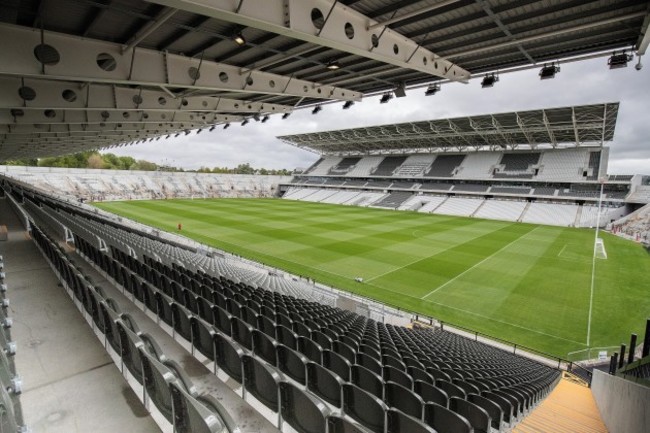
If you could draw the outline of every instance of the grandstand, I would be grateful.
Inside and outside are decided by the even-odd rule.
[[[591,372],[565,359],[532,352],[516,344],[394,308],[222,251],[208,245],[91,207],[85,201],[154,200],[181,208],[187,203],[163,199],[254,198],[272,197],[342,205],[406,211],[484,219],[584,227],[609,224],[613,231],[640,241],[647,239],[650,190],[647,176],[608,176],[602,198],[599,181],[607,175],[608,147],[613,138],[619,104],[611,103],[294,135],[283,140],[318,153],[321,160],[294,178],[183,173],[1,167],[0,172],[0,383],[0,431],[6,432],[325,433],[458,433],[527,431],[527,422],[538,431],[564,431],[556,421],[565,421],[571,431],[605,432],[598,410],[589,413]],[[613,68],[645,54],[650,41],[647,1],[591,0],[580,2],[517,1],[355,0],[30,0],[0,2],[0,161],[39,158],[175,138],[281,116],[289,122],[293,111],[307,108],[316,114],[324,104],[343,103],[345,109],[367,97],[404,98],[407,90],[433,92],[453,83],[523,70],[604,57]],[[646,364],[636,366],[632,355],[628,373],[639,378]],[[583,393],[566,391],[568,383],[567,376]],[[613,397],[625,405],[629,392]],[[544,412],[544,401],[557,409]],[[284,220],[301,218],[288,212]]]
[[[608,147],[603,145],[613,139],[618,109],[617,103],[586,106],[567,107],[390,125],[279,137],[287,143],[323,154],[318,163],[279,188],[284,198],[289,199],[327,202],[327,198],[346,191],[346,197],[358,197],[371,192],[375,194],[359,204],[370,206],[459,216],[576,227],[606,226],[634,210],[640,202],[645,203],[642,176],[607,176]],[[337,161],[353,161],[354,170],[332,170]],[[606,179],[599,218],[600,179]],[[403,152],[403,156],[382,156],[381,152]],[[404,130],[413,131],[410,135],[404,134]],[[356,204],[349,199],[344,204]],[[494,119],[487,124],[486,118]]]

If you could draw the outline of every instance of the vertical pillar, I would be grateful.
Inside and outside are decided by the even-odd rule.
[[[631,334],[630,343],[629,353],[628,360],[628,364],[630,364],[634,362],[634,358],[637,340],[637,334],[632,333],[634,334]]]
[[[623,367],[625,360],[625,354],[626,348],[625,344],[621,344],[620,352],[620,356],[618,366],[619,369]]]
[[[617,363],[618,353],[614,353],[610,358],[609,374],[614,375],[616,371],[616,367]]]
[[[642,352],[642,357],[646,357],[646,356],[650,355],[650,318],[648,318],[646,323],[646,327],[644,341]]]

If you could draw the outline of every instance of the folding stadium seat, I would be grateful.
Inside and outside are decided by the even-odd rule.
[[[339,338],[339,333],[334,330],[330,327],[325,326],[321,328],[321,332],[323,333],[334,342],[336,342]]]
[[[278,361],[278,366],[282,372],[302,385],[306,385],[306,365],[308,361],[306,357],[300,353],[282,344],[278,344],[276,353]]]
[[[236,317],[240,317],[241,315],[241,304],[233,299],[227,299],[226,302],[226,310],[231,314]]]
[[[276,323],[285,327],[291,330],[293,327],[293,319],[292,321],[288,314],[283,313],[278,311],[277,313],[276,311]]]
[[[271,319],[261,314],[258,318],[257,329],[258,329],[269,336],[275,339],[276,333],[275,329],[276,323]]]
[[[490,418],[491,422],[491,427],[496,430],[500,431],[501,429],[503,418],[503,411],[499,405],[492,401],[482,396],[474,394],[468,394],[468,401],[480,407],[485,410],[488,414]]]
[[[194,392],[193,386],[187,377],[185,377],[180,368],[174,363],[170,361],[161,362],[148,353],[141,346],[140,351],[144,381],[144,386],[147,395],[165,418],[169,421],[173,423],[173,413],[170,383],[175,383],[180,387],[191,394],[195,393]]]
[[[333,342],[327,335],[322,332],[318,331],[312,331],[310,338],[316,343],[320,345],[323,349],[324,350],[330,350],[332,346]]]
[[[213,305],[212,308],[214,319],[214,323],[216,328],[221,332],[228,336],[232,336],[232,329],[231,320],[233,316],[228,312],[217,305]]]
[[[308,359],[316,363],[321,364],[322,362],[322,354],[323,350],[319,345],[309,338],[302,336],[298,336],[298,351],[305,355]]]
[[[490,393],[498,395],[504,398],[510,402],[512,406],[512,413],[513,417],[518,418],[523,414],[523,405],[518,397],[509,392],[504,391],[504,388],[499,390],[494,390]]]
[[[113,300],[109,298],[100,302],[100,309],[104,331],[105,341],[105,347],[108,348],[107,342],[113,349],[117,354],[121,353],[119,335],[116,323],[121,317],[120,313],[115,311],[116,305]]]
[[[145,348],[145,346],[139,335],[127,327],[121,320],[117,320],[117,327],[118,333],[120,340],[120,345],[121,349],[120,354],[123,364],[137,381],[141,384],[143,383],[142,363],[139,349],[141,347]]]
[[[173,312],[172,305],[174,302],[172,299],[160,292],[156,292],[156,298],[157,312],[158,318],[168,325],[173,327]]]
[[[349,381],[350,379],[351,364],[346,358],[335,352],[328,350],[323,350],[323,366],[331,371],[335,373],[345,381]]]
[[[359,341],[360,340],[355,337],[351,337],[351,336],[350,332],[346,335],[341,335],[338,340],[343,343],[352,348],[355,352],[359,352]]]
[[[191,318],[192,339],[191,337],[193,350],[196,349],[210,360],[215,362],[215,345],[214,340],[216,333],[215,328],[211,325],[196,317]]]
[[[220,307],[225,310],[227,310],[227,299],[223,294],[216,291],[215,290],[212,294],[212,299],[214,304]]]
[[[413,379],[406,373],[396,368],[389,366],[385,365],[382,370],[382,376],[385,382],[391,381],[399,384],[409,389],[413,389]]]
[[[250,325],[254,327],[257,327],[258,319],[258,314],[252,309],[248,306],[243,306],[241,310],[241,319]]]
[[[388,408],[381,399],[357,386],[352,384],[343,384],[343,401],[345,414],[359,422],[373,432],[378,433],[384,433],[386,426],[386,412]]]
[[[312,330],[306,325],[304,323],[300,322],[294,320],[293,326],[293,330],[298,336],[302,336],[307,338],[311,338],[311,334]]]
[[[291,328],[278,324],[275,328],[275,336],[277,341],[282,344],[294,350],[296,350],[298,346],[298,335],[291,330]]]
[[[233,432],[236,426],[233,420],[217,400],[209,396],[194,397],[188,393],[175,383],[170,384],[174,417],[173,428],[176,433],[214,433]]]
[[[382,365],[379,361],[372,357],[363,353],[357,353],[356,358],[356,363],[374,372],[379,375],[383,374],[382,373]]]
[[[473,431],[472,427],[466,419],[460,415],[446,408],[435,403],[425,403],[424,422],[438,431],[448,433],[472,433]]]
[[[250,325],[239,318],[233,316],[231,319],[232,338],[243,347],[249,350],[253,349],[252,333],[254,328]]]
[[[198,314],[198,298],[196,294],[189,290],[185,289],[183,291],[183,304],[188,310],[194,314]]]
[[[464,390],[466,394],[480,394],[480,389],[474,385],[466,381],[458,379],[453,379],[451,382]]]
[[[173,303],[171,306],[172,311],[173,323],[173,327],[174,331],[187,341],[191,343],[192,335],[192,326],[191,321],[193,316],[189,310],[177,303]]]
[[[384,386],[384,400],[388,407],[392,407],[398,409],[404,413],[414,417],[418,419],[422,419],[424,403],[423,399],[418,395],[407,388],[395,382],[387,381]]]
[[[432,384],[420,380],[416,380],[414,384],[414,389],[415,393],[419,395],[423,399],[425,403],[432,402],[440,405],[444,407],[448,407],[448,403],[449,399],[448,394],[443,390],[437,387]]]
[[[206,298],[202,297],[197,297],[197,313],[200,318],[205,321],[211,324],[214,324],[214,317],[212,309],[213,304],[209,302]]]
[[[146,308],[151,311],[157,314],[157,306],[156,295],[157,291],[152,285],[145,281],[142,285],[143,291],[143,295],[144,299],[143,302]]]
[[[407,371],[408,373],[414,381],[419,380],[431,384],[435,384],[435,379],[430,374],[423,370],[416,367],[407,367]]]
[[[351,372],[351,377],[350,382],[358,386],[362,389],[380,398],[383,398],[384,381],[379,375],[364,367],[359,365],[352,365],[350,372]]]
[[[279,343],[273,338],[262,332],[256,329],[252,330],[253,348],[253,353],[265,361],[274,366],[277,366],[277,347]]]
[[[307,365],[307,388],[313,393],[334,406],[340,408],[342,407],[342,385],[345,383],[337,374],[318,364],[310,361]]]
[[[513,422],[517,416],[513,405],[510,400],[504,397],[493,392],[485,392],[481,395],[498,405],[502,409],[503,415],[503,421],[509,424]]]
[[[453,396],[450,400],[449,408],[454,412],[464,417],[474,429],[474,433],[490,433],[491,419],[489,415],[485,410],[471,402]]]
[[[244,374],[244,389],[252,394],[259,401],[274,412],[279,412],[279,406],[280,402],[279,395],[279,385],[282,379],[280,375],[275,369],[270,367],[262,361],[257,360],[254,356],[244,355],[242,358]]]
[[[280,386],[282,419],[290,425],[295,430],[299,433],[327,433],[327,418],[330,412],[326,406],[309,393],[300,389],[291,383],[286,382],[282,382]]]
[[[332,414],[327,418],[328,433],[371,433],[369,430],[357,423],[339,415]]]
[[[432,428],[423,423],[420,419],[416,418],[404,413],[399,410],[391,408],[387,412],[387,433],[401,433],[405,432],[412,433],[439,433]]]
[[[374,346],[368,344],[362,344],[360,345],[359,346],[359,352],[369,356],[380,362],[382,361],[382,357],[380,351],[376,350]],[[364,341],[364,343],[367,343],[367,341]]]
[[[216,360],[217,366],[232,378],[241,384],[243,379],[242,374],[242,362],[241,360],[244,355],[243,351],[233,340],[226,336],[216,333],[215,338]]]

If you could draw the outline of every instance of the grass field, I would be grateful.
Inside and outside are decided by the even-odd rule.
[[[118,202],[96,203],[98,207],[168,231],[176,231],[177,223],[182,223],[182,234],[201,242],[304,276],[399,307],[424,314],[561,357],[587,347],[587,327],[591,315],[591,347],[613,346],[628,341],[630,332],[640,333],[650,312],[650,255],[640,245],[603,233],[608,260],[597,260],[593,307],[590,315],[590,285],[594,231],[588,230],[505,222],[272,199],[216,199]],[[355,283],[354,277],[363,277],[364,283]]]

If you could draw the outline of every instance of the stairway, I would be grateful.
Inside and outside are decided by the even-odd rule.
[[[567,379],[562,379],[551,393],[537,408],[512,430],[513,433],[609,433],[603,422],[590,389]]]

